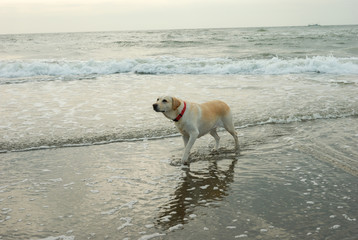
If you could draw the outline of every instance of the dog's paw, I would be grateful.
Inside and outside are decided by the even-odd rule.
[[[187,164],[185,165],[181,165],[181,169],[184,170],[186,170],[190,168],[191,167]]]
[[[240,154],[241,152],[241,151],[239,147],[238,147],[234,149],[236,155],[242,155]]]

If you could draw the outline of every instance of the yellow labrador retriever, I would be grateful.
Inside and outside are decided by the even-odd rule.
[[[201,104],[187,102],[174,97],[167,96],[163,97],[159,97],[153,105],[153,109],[157,112],[161,112],[168,118],[174,121],[176,126],[182,135],[185,148],[182,158],[182,164],[188,164],[188,159],[190,151],[196,139],[208,133],[210,133],[214,138],[216,142],[215,149],[218,149],[220,137],[217,135],[216,128],[221,124],[232,135],[235,141],[235,148],[238,153],[239,151],[239,141],[233,125],[231,112],[229,106],[224,102],[217,100],[208,102]]]

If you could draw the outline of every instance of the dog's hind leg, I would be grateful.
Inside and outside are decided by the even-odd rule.
[[[213,136],[216,142],[215,146],[215,150],[218,150],[219,146],[219,142],[220,138],[217,133],[216,128],[212,129],[210,132],[211,136]]]
[[[225,129],[233,136],[235,143],[235,149],[239,154],[240,150],[239,141],[233,124],[232,117],[231,113],[230,113],[222,119],[223,124]]]

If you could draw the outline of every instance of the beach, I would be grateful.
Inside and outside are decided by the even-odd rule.
[[[332,120],[308,121],[303,123],[279,124],[252,127],[239,131],[242,151],[239,157],[232,150],[233,142],[229,134],[219,133],[222,138],[222,146],[218,154],[211,152],[214,141],[207,136],[198,140],[191,154],[192,164],[187,168],[170,164],[173,159],[179,158],[182,151],[182,141],[180,137],[164,139],[117,143],[95,146],[66,148],[2,154],[1,185],[1,198],[2,212],[1,239],[153,239],[233,239],[237,238],[256,239],[353,239],[357,238],[356,217],[358,213],[357,202],[357,156],[358,130],[355,117]],[[336,162],[343,153],[356,169],[349,169]],[[340,138],[348,138],[350,145],[340,145]],[[321,128],[332,129],[322,135]],[[354,131],[347,131],[347,126],[354,126]],[[312,136],[307,141],[307,134]]]
[[[0,239],[41,239],[52,240],[97,239],[357,239],[358,195],[358,70],[357,25],[347,26],[214,29],[73,33],[1,35],[0,86]],[[241,154],[235,154],[233,137],[222,129],[218,131],[221,141],[219,151],[212,151],[216,141],[209,135],[196,140],[190,155],[191,166],[176,164],[183,154],[183,141],[172,122],[153,110],[152,105],[162,95],[174,96],[187,101],[200,103],[215,99],[222,100],[230,106],[241,149]]]

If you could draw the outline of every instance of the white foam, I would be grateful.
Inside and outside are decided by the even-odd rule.
[[[106,211],[102,211],[101,214],[104,215],[111,215],[117,212],[120,208],[116,207],[117,208],[114,208],[110,210]]]
[[[357,114],[354,110],[350,112],[340,113],[335,113],[331,114],[331,113],[324,114],[316,113],[304,115],[293,115],[277,117],[270,117],[266,120],[262,121],[256,123],[248,124],[238,127],[239,128],[244,128],[258,125],[273,124],[285,124],[297,122],[307,121],[323,119],[335,119],[347,117],[356,116]]]
[[[332,229],[334,230],[337,229],[341,227],[340,225],[335,225],[329,228]]]
[[[230,229],[236,229],[236,226],[228,226],[225,228]]]
[[[235,236],[235,238],[246,238],[249,236],[246,234],[243,234]]]
[[[128,209],[132,209],[134,204],[135,204],[139,201],[136,200],[132,200],[134,201],[131,201],[121,205],[121,206],[116,207],[107,211],[102,211],[101,214],[104,215],[111,215],[115,213],[119,210],[125,207],[130,208]]]
[[[132,64],[133,60],[117,61],[96,61],[92,60],[88,61],[48,60],[33,60],[31,61],[0,61],[0,77],[12,78],[17,77],[46,76],[64,76],[79,75],[102,74],[112,74],[118,72],[128,72],[132,69],[135,64]]]
[[[153,234],[147,235],[145,235],[139,238],[139,240],[148,240],[158,237],[163,236],[166,234],[154,233]]]
[[[0,78],[15,78],[41,76],[57,76],[61,77],[72,76],[106,75],[110,74],[121,73],[158,74],[236,74],[273,75],[311,73],[346,74],[358,74],[358,58],[339,58],[332,56],[320,56],[312,57],[287,59],[276,57],[269,59],[246,59],[224,58],[183,58],[171,56],[162,56],[150,58],[98,61],[93,60],[85,61],[57,60],[32,60],[0,61]]]
[[[356,221],[356,218],[351,218],[346,214],[342,214],[342,215],[346,220],[351,221]]]
[[[63,235],[55,237],[51,236],[46,238],[43,238],[43,240],[74,240],[75,238],[75,236],[68,236]]]
[[[132,223],[131,225],[132,218],[130,217],[123,217],[119,219],[125,221],[125,223],[123,223],[119,228],[118,226],[117,230],[121,230],[126,227],[129,226],[133,225]]]
[[[168,231],[171,232],[177,230],[183,229],[184,225],[182,224],[178,224],[174,226],[169,228]]]

